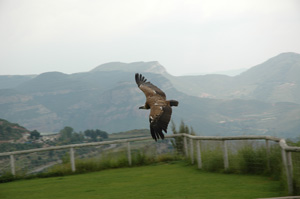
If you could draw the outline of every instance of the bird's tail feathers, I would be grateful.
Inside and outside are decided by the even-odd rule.
[[[179,102],[175,100],[171,100],[169,101],[170,105],[171,106],[178,106]]]

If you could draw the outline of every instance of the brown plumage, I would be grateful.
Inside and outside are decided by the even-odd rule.
[[[164,140],[164,136],[163,132],[164,130],[167,134],[167,128],[171,117],[172,111],[171,105],[172,106],[178,106],[178,101],[174,100],[166,100],[166,96],[164,92],[154,85],[148,81],[145,77],[140,74],[136,73],[135,75],[135,79],[138,86],[144,93],[146,97],[146,101],[144,106],[139,107],[139,109],[150,109],[149,121],[150,123],[150,130],[152,138],[156,141],[160,138]]]

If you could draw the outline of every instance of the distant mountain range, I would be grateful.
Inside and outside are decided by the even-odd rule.
[[[300,80],[299,76],[300,72],[300,55],[295,53],[284,53],[272,58],[261,64],[253,67],[239,75],[232,77],[224,75],[218,75],[190,76],[174,77],[169,75],[168,78],[178,90],[187,94],[200,97],[206,97],[218,99],[250,99],[274,103],[279,102],[290,102],[300,104]]]
[[[164,67],[157,62],[144,62],[126,63],[114,62],[101,65],[88,72],[77,73],[68,75],[58,72],[51,72],[29,76],[0,76],[0,118],[15,122],[31,130],[35,129],[41,132],[57,132],[65,126],[71,126],[77,131],[89,129],[100,129],[111,133],[133,129],[148,128],[148,111],[138,109],[145,101],[144,95],[137,87],[133,78],[136,72],[141,73],[154,84],[161,88],[167,95],[167,99],[175,99],[179,101],[179,106],[174,108],[172,119],[178,124],[182,120],[188,125],[192,126],[199,135],[224,135],[265,134],[291,138],[299,136],[300,128],[300,72],[300,55],[295,53],[283,53],[247,70],[241,74],[234,77],[223,75],[173,76],[167,73]]]
[[[204,73],[206,72],[198,73],[188,73],[181,76],[195,76],[202,75],[202,76],[204,75],[217,74],[221,75],[234,76],[240,75],[241,73],[246,71],[248,69],[246,68],[239,68],[241,69],[236,69],[224,70],[220,71],[208,72]]]

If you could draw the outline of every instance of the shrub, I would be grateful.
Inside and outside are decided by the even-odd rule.
[[[0,183],[10,182],[16,179],[15,178],[11,173],[6,173],[2,175],[1,175],[0,179]]]
[[[202,155],[203,169],[207,171],[214,172],[223,171],[224,167],[224,164],[222,152],[218,147],[218,149],[212,150],[207,150],[203,151]]]
[[[266,149],[264,148],[260,148],[256,149],[256,150],[249,146],[247,146],[237,152],[239,153],[237,154],[240,166],[240,169],[242,173],[253,174],[262,174],[266,172],[267,166],[267,162]]]

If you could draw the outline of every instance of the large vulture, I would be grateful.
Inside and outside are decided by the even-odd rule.
[[[178,106],[178,101],[174,100],[166,100],[166,96],[164,92],[154,85],[148,81],[145,77],[140,74],[136,73],[135,75],[135,79],[138,86],[144,93],[146,97],[146,101],[144,106],[139,107],[139,109],[150,109],[150,113],[149,117],[151,136],[156,142],[158,138],[164,139],[164,135],[162,131],[165,131],[167,134],[167,130],[168,124],[170,120],[172,112],[172,110],[171,106]]]

